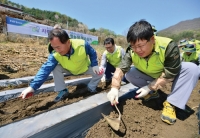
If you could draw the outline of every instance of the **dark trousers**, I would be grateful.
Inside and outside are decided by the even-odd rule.
[[[108,62],[107,61],[107,66],[105,72],[105,76],[106,80],[110,80],[111,79],[113,75],[111,74],[115,72],[116,68]]]
[[[111,74],[115,72],[116,68],[108,62],[107,61],[107,66],[105,72],[105,76],[106,80],[111,80],[113,75]],[[125,74],[122,79],[122,81],[126,82],[127,84],[128,82],[125,77]]]

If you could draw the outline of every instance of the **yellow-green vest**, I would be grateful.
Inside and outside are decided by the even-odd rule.
[[[198,60],[199,54],[200,53],[194,52],[190,54],[192,55],[188,56],[184,51],[182,58],[183,58],[183,61],[188,62],[193,61],[196,60],[194,61]]]
[[[188,41],[189,44],[194,44],[196,43],[192,41]]]
[[[188,41],[189,44],[194,44],[196,48],[196,51],[199,52],[200,52],[200,41],[198,40],[194,40],[192,41]]]
[[[116,50],[114,54],[110,53],[107,51],[106,52],[106,57],[109,63],[115,67],[116,68],[119,64],[120,63],[122,58],[121,51],[121,46],[116,46]]]
[[[200,52],[200,41],[199,40],[195,40],[196,50],[196,51]]]
[[[88,56],[86,55],[85,46],[85,41],[80,39],[70,39],[71,45],[74,50],[74,52],[71,56],[70,54],[70,59],[69,57],[60,55],[59,53],[54,51],[54,56],[56,60],[60,63],[63,68],[68,70],[74,75],[82,74],[88,70],[88,66],[90,65],[90,61]]]
[[[147,61],[143,58],[139,57],[137,54],[132,51],[132,60],[135,67],[142,72],[152,77],[153,78],[157,78],[161,75],[164,70],[165,52],[168,45],[172,40],[172,39],[157,36],[153,36],[155,37],[155,44],[154,51],[151,56],[150,56],[148,61]]]

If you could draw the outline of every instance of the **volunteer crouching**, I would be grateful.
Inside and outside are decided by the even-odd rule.
[[[118,103],[118,95],[120,87],[120,82],[122,77],[126,73],[125,78],[131,83],[140,88],[135,92],[137,93],[136,98],[143,98],[147,99],[152,100],[159,97],[157,90],[161,88],[167,84],[167,83],[172,82],[171,92],[168,96],[166,100],[163,104],[163,110],[161,115],[161,119],[165,122],[169,124],[174,124],[176,120],[175,106],[179,108],[184,110],[187,102],[192,92],[198,81],[200,73],[198,66],[190,62],[181,62],[179,49],[172,39],[169,38],[154,36],[151,24],[144,20],[140,20],[134,24],[130,27],[127,36],[127,40],[130,44],[124,57],[114,73],[112,80],[111,90],[108,92],[107,96],[110,101],[112,105]],[[131,69],[129,66],[133,64],[134,65]]]
[[[54,28],[56,29],[51,30],[48,35],[48,40],[49,38],[50,42],[48,49],[50,54],[47,59],[46,63],[43,64],[33,80],[30,84],[30,86],[21,93],[20,97],[25,98],[27,94],[33,92],[39,88],[45,81],[48,77],[51,72],[53,72],[53,76],[55,85],[55,89],[58,93],[58,94],[54,101],[57,102],[67,97],[68,93],[69,93],[64,81],[64,73],[67,75],[77,75],[88,74],[92,76],[92,78],[88,84],[87,86],[87,90],[91,92],[96,92],[96,88],[102,77],[104,72],[99,68],[98,64],[96,51],[91,47],[89,43],[84,40],[80,39],[69,39],[69,37],[65,30],[63,30],[59,28]]]

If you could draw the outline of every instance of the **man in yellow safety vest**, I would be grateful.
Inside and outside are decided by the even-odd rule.
[[[161,119],[165,122],[169,124],[174,124],[176,120],[175,106],[181,109],[185,109],[185,106],[189,98],[191,93],[196,85],[200,75],[200,71],[198,68],[198,66],[190,62],[181,62],[180,57],[180,52],[178,46],[174,43],[172,39],[168,38],[155,36],[153,32],[152,27],[150,23],[144,20],[140,20],[132,25],[129,29],[127,36],[127,40],[130,45],[127,50],[127,52],[118,67],[117,67],[112,79],[111,90],[108,92],[107,97],[111,103],[113,105],[118,103],[118,96],[120,85],[121,80],[126,72],[125,78],[131,83],[139,88],[136,92],[136,98],[140,98],[148,96],[148,98],[155,97],[157,90],[163,87],[166,83],[173,82],[171,92],[168,96],[166,100],[163,104],[164,105],[163,110],[161,115]],[[135,65],[130,68],[131,64]]]

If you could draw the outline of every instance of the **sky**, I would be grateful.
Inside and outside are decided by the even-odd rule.
[[[182,21],[189,20],[200,17],[200,0],[9,0],[29,8],[36,8],[41,10],[54,11],[64,14],[79,21],[86,25],[87,25],[88,29],[93,29],[91,28],[99,29],[101,28],[108,29],[115,32],[117,34],[124,35],[128,32],[129,27],[137,21],[144,19],[154,25],[158,31],[165,29],[178,23]]]

